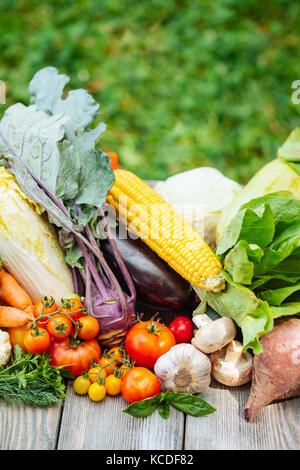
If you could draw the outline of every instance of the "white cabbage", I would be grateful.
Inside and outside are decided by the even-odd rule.
[[[216,238],[216,228],[220,215],[223,210],[232,200],[242,187],[239,184],[226,177],[218,170],[210,167],[201,167],[192,170],[177,174],[168,178],[166,181],[160,182],[155,185],[155,189],[175,210],[181,214],[186,221],[190,223],[193,227],[212,248],[215,248]]]
[[[74,290],[70,268],[65,263],[62,250],[59,245],[57,235],[53,227],[42,213],[43,209],[25,194],[21,189],[12,174],[0,166],[0,255],[4,266],[16,279],[29,295],[34,302],[38,301],[42,296],[52,296],[59,301],[63,297]]]

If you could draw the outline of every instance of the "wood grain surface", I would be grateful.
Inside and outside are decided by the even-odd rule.
[[[94,403],[87,397],[77,396],[73,391],[72,386],[69,386],[66,403],[64,407],[58,443],[58,449],[94,449],[108,450],[112,449],[125,450],[145,450],[149,449],[170,450],[179,450],[183,449],[184,427],[184,414],[173,408],[169,420],[163,420],[155,411],[150,417],[137,419],[121,411],[129,405],[122,397],[106,397],[104,401],[99,403]]]
[[[59,434],[59,430],[62,407],[57,406],[50,408],[34,408],[21,406],[19,407],[11,406],[1,402],[0,407],[0,450],[53,450],[56,448],[57,438]]]
[[[211,386],[202,396],[218,410],[214,414],[204,417],[191,417],[173,409],[168,420],[163,420],[156,412],[147,418],[136,419],[121,411],[128,405],[122,397],[107,397],[102,403],[94,403],[86,397],[77,396],[73,391],[71,382],[68,386],[67,396],[64,406],[45,409],[7,406],[2,403],[0,407],[0,450],[57,450],[182,450],[292,450],[300,449],[300,416],[299,399],[294,398],[266,406],[259,414],[254,423],[247,423],[243,416],[243,409],[249,395],[249,385],[229,389],[213,382]]]
[[[228,450],[284,450],[300,448],[300,416],[299,399],[295,398],[266,406],[257,416],[255,422],[249,423],[244,419],[243,412],[244,406],[249,396],[250,386],[234,387],[228,388],[213,381],[210,387],[202,396],[218,410],[212,415],[200,419],[190,416],[186,416],[185,440],[185,450]]]

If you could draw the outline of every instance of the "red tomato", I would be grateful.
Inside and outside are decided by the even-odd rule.
[[[176,341],[177,344],[182,343],[189,343],[191,340],[193,336],[193,332],[194,328],[192,321],[188,318],[184,316],[180,316],[176,318],[169,324],[169,328],[173,333],[175,337]]]
[[[87,315],[79,318],[79,328],[78,335],[81,339],[90,340],[96,338],[99,332],[99,324],[95,317],[90,316],[92,315]]]
[[[132,361],[135,361],[136,365],[148,368],[153,369],[156,362],[159,357],[169,351],[176,343],[175,337],[168,327],[157,321],[151,320],[144,322],[140,321],[131,328],[127,334],[125,341],[125,351],[130,357]]]
[[[151,371],[146,368],[142,367],[133,367],[126,372],[122,379],[121,392],[124,398],[130,403],[143,400],[144,399],[152,397],[160,393],[161,389],[160,383],[158,379]]]
[[[66,299],[62,299],[62,306],[60,310],[60,313],[65,314],[69,314],[73,320],[78,320],[86,311],[80,299],[76,298],[70,298]]]
[[[72,320],[65,315],[59,314],[54,314],[47,324],[47,329],[50,335],[55,338],[58,339],[63,339],[70,335],[72,331],[73,327]]]
[[[50,337],[48,331],[42,328],[31,328],[25,333],[24,340],[24,345],[28,352],[34,353],[34,354],[38,353],[42,353],[48,350],[51,342]]]
[[[96,340],[85,341],[77,340],[70,336],[60,341],[53,341],[50,347],[51,364],[55,366],[66,366],[63,368],[67,370],[75,377],[79,376],[83,372],[89,369],[92,361],[98,363],[101,353],[100,346]]]
[[[49,314],[54,313],[58,310],[58,306],[55,301],[53,297],[47,297],[45,296],[34,305],[34,309],[33,311],[35,318],[39,317],[41,314],[45,315]],[[50,318],[46,317],[45,318],[38,321],[37,325],[45,329],[48,322]]]
[[[106,152],[107,154],[110,158],[111,162],[111,166],[113,170],[115,170],[119,168],[119,161],[118,154],[114,152]]]

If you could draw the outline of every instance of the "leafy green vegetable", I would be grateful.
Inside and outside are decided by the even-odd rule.
[[[170,414],[170,407],[168,403],[164,400],[165,401],[160,402],[157,407],[157,410],[160,415],[163,419],[168,419],[168,418]]]
[[[131,404],[125,409],[122,411],[129,414],[137,418],[145,417],[152,414],[158,406],[160,402],[161,395],[159,394],[149,398],[139,401],[135,402]]]
[[[64,250],[65,260],[72,268],[72,278],[75,292],[81,295],[84,288],[85,306],[88,312],[100,318],[102,333],[119,334],[120,330],[127,330],[135,320],[135,305],[136,293],[132,280],[112,238],[103,207],[107,193],[114,181],[114,175],[108,155],[98,149],[96,145],[106,126],[101,122],[94,125],[94,120],[98,116],[99,104],[84,89],[72,90],[65,94],[64,89],[70,78],[60,74],[54,67],[46,67],[35,74],[29,86],[31,97],[31,106],[26,106],[20,103],[10,107],[6,110],[0,123],[0,163],[13,174],[26,195],[41,206],[48,214],[49,221],[59,227],[59,241]],[[100,237],[97,232],[97,226],[101,226],[110,244],[128,288],[124,293],[107,263],[100,248]],[[115,299],[113,306],[109,300]]]
[[[290,192],[282,191],[253,199],[242,205],[226,229],[221,240],[216,249],[217,254],[223,262],[224,267],[222,274],[227,282],[226,290],[218,294],[209,293],[204,295],[197,289],[201,298],[221,315],[227,316],[233,319],[242,330],[244,349],[252,348],[256,354],[262,351],[259,341],[260,336],[272,330],[275,319],[283,316],[300,314],[300,200]]]
[[[57,405],[65,396],[65,386],[59,368],[50,365],[50,359],[49,355],[43,354],[27,354],[23,352],[19,345],[15,345],[13,353],[13,358],[9,364],[0,369],[0,398],[11,404],[23,404],[35,407],[47,407]]]
[[[78,207],[81,213],[86,214],[86,205],[88,205],[88,219],[94,214],[99,206],[105,202],[107,192],[114,182],[114,177],[107,154],[95,148],[95,144],[105,130],[104,122],[92,129],[88,129],[98,114],[99,104],[84,90],[71,90],[65,100],[61,98],[64,85],[70,80],[64,75],[60,75],[54,67],[46,67],[35,75],[29,85],[32,105],[28,106],[18,103],[7,109],[0,123],[0,152],[2,156],[2,163],[13,172],[22,188],[35,200],[48,210],[57,224],[71,231],[78,222]],[[73,221],[66,217],[62,207],[53,206],[53,196],[57,196],[72,215]],[[41,193],[36,184],[28,185],[27,178],[38,179],[38,185],[47,190]],[[95,210],[91,213],[91,206]]]
[[[153,413],[156,408],[160,415],[164,419],[168,419],[170,412],[170,405],[189,415],[198,416],[204,416],[212,413],[216,411],[213,407],[200,397],[194,395],[181,393],[176,393],[169,391],[159,393],[159,394],[141,401],[133,403],[122,411],[138,418],[145,417]]]

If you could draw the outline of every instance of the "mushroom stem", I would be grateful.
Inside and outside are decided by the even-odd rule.
[[[238,341],[232,340],[226,348],[213,352],[211,356],[212,372],[213,377],[222,384],[230,386],[237,386],[245,384],[251,380],[253,364],[253,358],[251,353],[247,352],[243,353],[243,345]]]
[[[224,360],[227,363],[231,363],[232,366],[236,366],[239,362],[242,357],[243,351],[243,347],[239,341],[234,340],[228,344]]]

